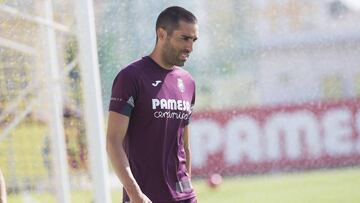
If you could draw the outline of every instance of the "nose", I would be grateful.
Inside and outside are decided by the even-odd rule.
[[[194,42],[191,40],[190,39],[186,46],[186,52],[187,50],[190,54],[193,50],[193,46]]]

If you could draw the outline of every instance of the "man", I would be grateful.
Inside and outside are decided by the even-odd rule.
[[[7,198],[6,187],[5,182],[1,169],[0,170],[0,203],[7,203]]]
[[[191,13],[183,8],[174,6],[166,9],[159,14],[156,24],[156,44],[152,53],[129,65],[119,72],[113,83],[112,92],[109,108],[107,139],[107,151],[115,171],[124,186],[123,195],[123,202],[139,203],[160,202],[196,203],[196,197],[190,181],[191,171],[191,163],[188,126],[191,113],[195,100],[195,84],[190,74],[178,66],[183,66],[193,49],[193,45],[198,37],[197,18]]]

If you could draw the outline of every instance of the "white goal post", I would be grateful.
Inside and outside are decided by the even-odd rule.
[[[79,55],[84,92],[85,116],[86,128],[88,143],[91,169],[91,173],[93,180],[93,184],[96,186],[95,191],[95,203],[110,203],[111,201],[107,159],[105,146],[104,121],[100,81],[97,50],[94,13],[92,0],[77,0],[76,5],[78,44],[79,42]]]

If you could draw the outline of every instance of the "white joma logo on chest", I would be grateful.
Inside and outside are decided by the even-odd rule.
[[[158,87],[158,83],[159,84],[163,81],[159,80],[156,80],[153,84],[152,82],[152,86],[156,87],[157,85]]]

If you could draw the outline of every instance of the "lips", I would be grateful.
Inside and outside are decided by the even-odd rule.
[[[189,56],[189,53],[183,52],[180,56],[181,60],[187,60]]]

